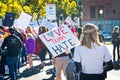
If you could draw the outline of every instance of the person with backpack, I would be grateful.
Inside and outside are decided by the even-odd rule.
[[[75,47],[71,49],[68,55],[69,55],[70,60],[66,67],[66,70],[67,80],[74,80],[74,76],[75,66],[73,59],[74,55],[74,49]],[[80,37],[82,33],[82,28],[80,27],[76,27],[74,33],[74,34],[78,39],[79,41],[80,39]]]
[[[18,60],[18,56],[20,52],[20,50],[22,46],[22,42],[19,37],[15,35],[15,30],[13,28],[9,28],[10,35],[4,39],[3,43],[1,49],[2,47],[2,51],[3,50],[7,49],[6,60],[7,58],[7,63],[9,68],[9,72],[11,80],[16,80],[17,74]]]

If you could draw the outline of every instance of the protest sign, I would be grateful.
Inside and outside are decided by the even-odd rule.
[[[48,28],[50,30],[51,30],[56,27],[57,26],[55,26],[51,23],[49,22],[45,19],[44,18],[40,26],[44,26]]]
[[[69,15],[65,20],[64,22],[67,23],[68,26],[74,26],[75,24],[75,23],[71,18]]]
[[[58,26],[57,22],[52,22],[52,23],[55,27],[59,27]]]
[[[37,20],[33,20],[29,22],[31,23],[27,24],[32,27],[38,27],[38,23]]]
[[[20,15],[20,16],[16,21],[14,25],[20,28],[21,29],[25,30],[30,22],[32,17],[32,16],[24,12],[23,11]]]
[[[62,54],[64,51],[65,53],[65,51],[68,47],[70,49],[74,47],[79,44],[79,40],[77,38],[71,31],[67,26],[62,26],[60,27],[59,27],[55,29],[51,30],[48,32],[44,33],[38,36],[40,37],[40,38],[49,50],[53,55],[54,56],[56,56]]]
[[[6,12],[8,13],[5,14],[5,18],[3,20],[3,26],[12,27],[14,23],[15,15],[15,13]]]
[[[0,19],[0,26],[2,26],[2,19]]]
[[[55,4],[47,4],[46,7],[46,18],[49,20],[56,20],[56,8]]]

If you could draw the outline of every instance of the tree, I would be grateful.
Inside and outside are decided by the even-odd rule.
[[[20,14],[23,10],[21,6],[18,2],[17,0],[3,0],[1,1],[0,2],[0,17],[3,17],[4,16],[6,12],[11,12],[16,14],[16,16],[19,16]]]
[[[80,24],[79,26],[82,26],[82,15],[83,17],[82,13],[83,11],[82,0],[76,0],[77,4],[77,15],[78,15],[80,22],[79,20]]]
[[[46,4],[56,4],[57,16],[61,15],[62,13],[64,18],[67,16],[71,16],[72,15],[76,16],[78,12],[77,11],[77,2],[74,0],[1,0],[0,3],[0,17],[3,17],[4,16],[6,12],[11,12],[16,14],[16,18],[18,18],[22,11],[23,11],[33,16],[33,19],[38,19],[39,17],[40,16],[45,17],[46,15]]]

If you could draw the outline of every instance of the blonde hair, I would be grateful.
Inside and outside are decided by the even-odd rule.
[[[36,36],[35,33],[32,28],[33,27],[27,26],[26,31],[27,33],[31,33],[35,39]]]
[[[30,33],[34,34],[33,29],[29,26],[27,26],[26,30],[29,34]]]
[[[29,33],[25,36],[28,38],[34,38],[34,36],[30,33]]]
[[[87,23],[87,24],[83,26],[83,30],[80,40],[80,45],[83,46],[88,47],[86,48],[92,49],[92,44],[90,43],[95,43],[100,46],[100,43],[98,35],[98,27],[96,25],[89,23]]]

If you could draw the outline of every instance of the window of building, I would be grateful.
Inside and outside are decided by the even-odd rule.
[[[116,13],[116,11],[117,10],[113,9],[113,13]]]
[[[100,18],[101,14],[100,14],[100,10],[103,10],[104,7],[103,7],[103,5],[100,5],[98,6],[98,16]],[[104,16],[104,13],[102,14],[102,17]],[[105,12],[103,11],[103,12]]]
[[[90,18],[95,18],[95,6],[90,6]]]

